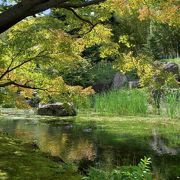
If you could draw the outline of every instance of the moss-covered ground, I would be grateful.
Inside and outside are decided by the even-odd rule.
[[[12,179],[10,180],[17,179],[21,180],[28,179],[34,180],[37,179],[41,179],[46,180],[44,179],[52,180],[56,179],[69,180],[74,180],[81,179],[80,175],[77,174],[75,168],[69,166],[62,163],[59,163],[55,162],[45,154],[41,152],[36,148],[29,144],[24,144],[20,141],[19,140],[10,138],[4,135],[0,134],[0,179]]]

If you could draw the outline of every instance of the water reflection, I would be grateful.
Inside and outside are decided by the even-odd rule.
[[[176,155],[180,152],[180,148],[176,148],[168,147],[165,143],[164,141],[156,130],[153,130],[152,134],[153,136],[153,140],[151,144],[153,150],[159,155],[168,154],[172,155]]]
[[[31,132],[29,132],[23,129],[21,129],[17,127],[14,131],[14,135],[18,138],[20,138],[24,140],[24,141],[28,143],[29,141],[31,143],[33,139],[33,133]]]
[[[79,161],[85,159],[91,161],[93,161],[95,159],[96,155],[95,149],[93,143],[89,142],[87,139],[81,138],[80,138],[77,143],[73,143],[68,155],[68,159],[70,159],[74,161]]]
[[[98,165],[109,168],[119,165],[135,165],[145,156],[151,157],[153,161],[152,167],[154,171],[155,176],[157,177],[161,176],[159,174],[165,173],[168,178],[173,177],[175,180],[179,173],[178,165],[180,161],[179,150],[178,148],[170,148],[163,140],[160,135],[157,131],[153,131],[152,135],[147,137],[143,136],[131,136],[127,134],[123,134],[119,133],[118,135],[110,134],[105,131],[99,131],[94,127],[95,125],[91,123],[90,127],[82,127],[72,121],[62,121],[55,124],[53,123],[40,123],[35,119],[5,119],[0,121],[0,131],[3,131],[12,136],[17,137],[21,139],[25,142],[32,143],[36,143],[41,150],[45,152],[49,152],[51,155],[60,157],[66,162],[75,162],[81,164],[84,168],[85,164],[81,162],[92,163],[89,165]],[[171,174],[171,169],[174,168],[173,176]],[[121,141],[116,140],[119,138]]]
[[[12,121],[9,120],[5,121],[0,121],[1,131],[5,130],[8,134],[16,137],[21,139],[22,140],[27,143],[36,143],[41,150],[45,152],[49,152],[50,154],[54,156],[58,156],[62,157],[66,160],[71,161],[79,161],[85,159],[92,161],[96,158],[96,153],[95,148],[93,142],[89,140],[86,136],[83,135],[78,138],[75,136],[73,136],[73,134],[67,126],[66,124],[55,126],[56,125],[44,124],[33,124],[26,120],[16,120]]]

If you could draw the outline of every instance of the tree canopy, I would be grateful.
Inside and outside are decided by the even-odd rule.
[[[0,2],[0,59],[0,87],[5,87],[6,91],[11,91],[15,92],[23,90],[23,93],[32,95],[34,89],[39,90],[44,98],[45,96],[62,94],[74,90],[74,87],[67,86],[62,78],[61,73],[67,69],[71,71],[78,68],[78,63],[84,65],[88,64],[86,57],[82,57],[85,50],[94,46],[98,48],[98,53],[100,58],[104,59],[108,57],[121,61],[122,57],[121,53],[128,53],[132,51],[136,55],[140,49],[151,40],[158,45],[158,42],[153,38],[155,33],[159,30],[160,26],[156,26],[156,22],[160,24],[164,27],[169,26],[175,33],[179,33],[180,17],[180,5],[178,0],[158,0],[134,0],[130,1],[120,0],[30,0],[24,0],[20,1],[16,0],[4,0]],[[50,9],[49,14],[42,14],[46,9]],[[172,42],[174,48],[173,53],[179,52]],[[78,87],[78,92],[82,91],[82,88]],[[167,47],[162,53],[166,52]]]
[[[84,21],[89,23],[91,21],[86,20],[77,13],[76,10],[78,11],[79,9],[86,13],[83,13],[87,15],[90,13],[95,13],[95,17],[98,17],[97,13],[101,15],[100,19],[104,19],[103,16],[107,16],[108,12],[115,12],[120,14],[125,13],[134,13],[135,11],[139,13],[139,20],[143,20],[146,18],[151,18],[162,22],[166,22],[172,25],[176,25],[179,24],[180,15],[179,10],[179,0],[168,0],[166,1],[162,0],[158,1],[154,0],[134,0],[130,1],[120,0],[74,0],[32,0],[33,1],[26,0],[18,1],[14,0],[14,1],[3,0],[0,5],[1,9],[0,20],[0,33],[5,31],[17,23],[29,16],[33,16],[44,11],[48,9],[65,9],[71,11],[75,16]],[[93,6],[97,4],[99,6]]]
[[[30,18],[19,23],[1,35],[0,46],[1,51],[0,56],[1,65],[0,70],[0,87],[4,87],[3,93],[12,92],[17,93],[19,90],[23,96],[30,98],[33,94],[33,90],[39,90],[39,95],[46,100],[51,96],[56,96],[56,99],[61,98],[60,94],[67,97],[74,92],[78,93],[87,94],[93,92],[91,88],[83,90],[81,86],[73,87],[65,85],[60,73],[68,68],[65,67],[77,68],[78,63],[73,62],[78,62],[81,64],[86,61],[81,56],[82,51],[87,47],[96,43],[106,47],[110,40],[111,34],[110,30],[102,25],[98,25],[92,30],[90,34],[84,34],[82,39],[67,33],[68,29],[63,29],[63,25],[57,18],[41,16],[36,18]],[[82,30],[86,31],[86,26]]]

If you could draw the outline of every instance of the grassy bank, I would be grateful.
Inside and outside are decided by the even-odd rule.
[[[113,115],[134,116],[146,116],[152,114],[159,114],[163,117],[168,117],[172,119],[175,118],[179,118],[180,116],[180,106],[179,97],[180,91],[176,90],[171,90],[173,91],[166,92],[162,95],[160,105],[160,109],[157,109],[152,98],[145,89],[121,89],[117,90],[113,90],[99,94],[95,94],[94,96],[90,98],[86,98],[85,106],[81,106],[80,111],[93,111],[102,115]]]
[[[79,175],[77,175],[73,169],[67,166],[67,168],[64,164],[55,162],[53,161],[44,154],[37,149],[35,149],[32,145],[28,144],[22,144],[19,140],[15,140],[1,134],[0,137],[0,179],[51,179],[74,180],[81,179]]]

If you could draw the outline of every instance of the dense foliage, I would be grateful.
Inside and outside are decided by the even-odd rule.
[[[94,168],[92,168],[90,169],[89,176],[84,178],[84,179],[91,180],[107,180],[111,179],[116,180],[125,179],[132,180],[136,179],[141,180],[147,179],[145,180],[151,180],[152,178],[150,167],[150,162],[151,164],[150,158],[146,158],[145,156],[145,158],[141,160],[141,161],[137,166],[131,167],[122,167],[119,169],[115,169],[112,171],[111,172],[98,169]]]
[[[160,1],[150,0],[145,1],[139,0],[128,1],[120,0],[100,0],[86,1],[82,0],[76,1],[71,0],[55,2],[50,1],[46,4],[40,0],[30,3],[26,1],[1,1],[1,17],[0,15],[1,28],[3,32],[0,36],[0,63],[1,61],[0,75],[1,99],[6,99],[5,101],[14,97],[19,97],[19,92],[23,98],[31,98],[35,89],[42,100],[46,102],[52,99],[56,101],[64,99],[64,101],[72,101],[74,94],[90,94],[94,92],[90,89],[83,91],[83,87],[93,86],[103,83],[110,87],[115,71],[105,63],[115,61],[116,70],[126,72],[135,72],[134,77],[139,77],[142,86],[153,85],[153,89],[161,89],[165,86],[176,86],[174,77],[168,74],[163,74],[160,66],[154,66],[153,61],[160,58],[179,57],[179,14],[179,4],[177,0]],[[160,77],[160,81],[152,81],[154,76]],[[18,16],[11,17],[12,13],[18,11]],[[41,13],[51,7],[48,13]],[[3,20],[6,14],[6,21]],[[35,14],[35,18],[30,16]]]

